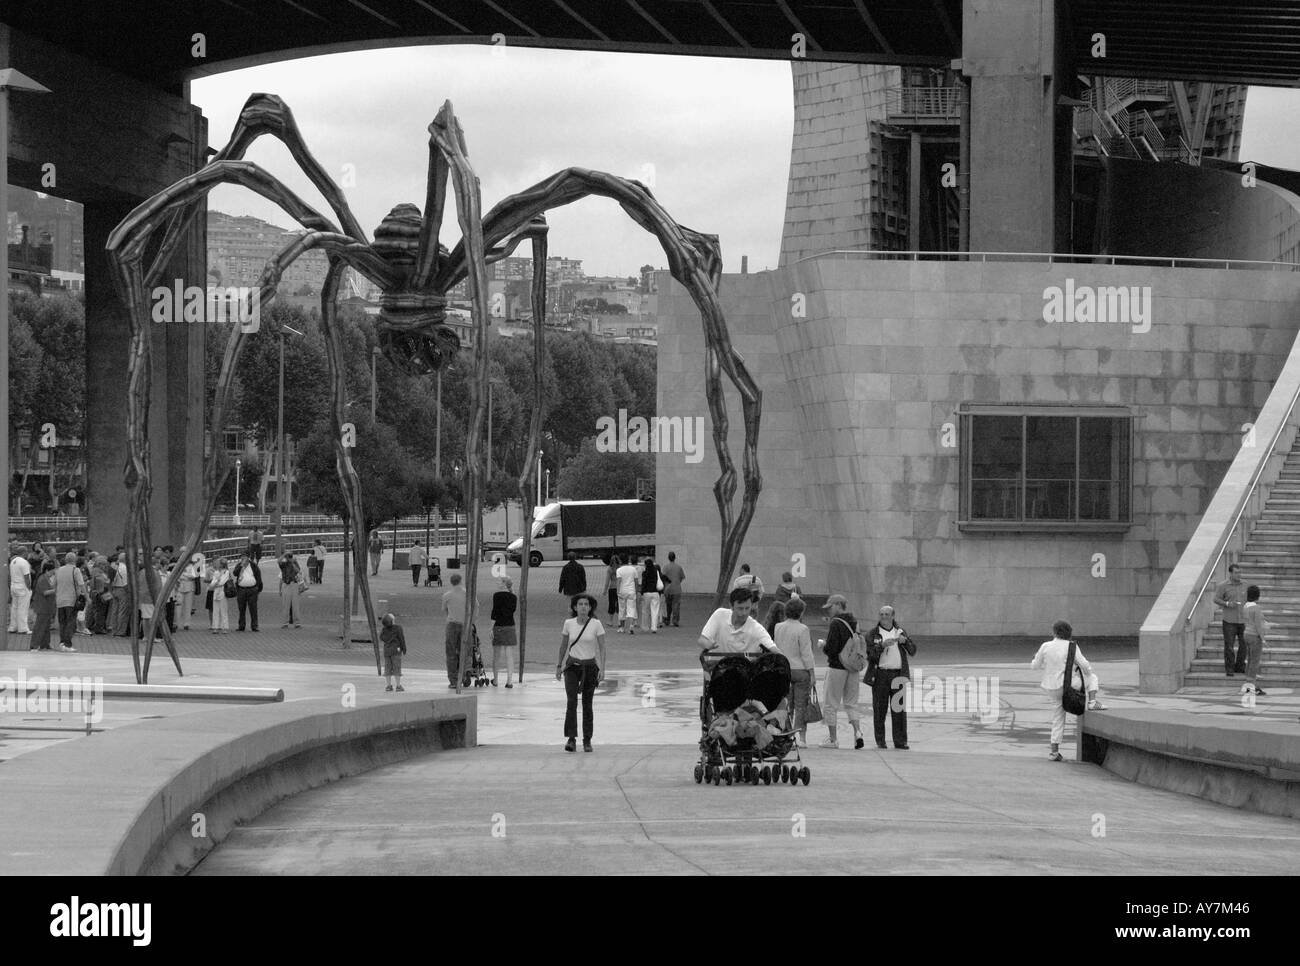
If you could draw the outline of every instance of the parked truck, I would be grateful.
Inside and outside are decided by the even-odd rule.
[[[656,542],[655,504],[649,501],[630,500],[574,501],[555,502],[535,509],[529,565],[535,567],[546,561],[562,561],[572,551],[580,558],[604,558],[611,554],[654,554]],[[512,562],[519,563],[522,557],[522,537],[508,544],[507,555]]]

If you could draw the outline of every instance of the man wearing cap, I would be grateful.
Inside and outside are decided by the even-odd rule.
[[[755,620],[751,613],[754,606],[753,593],[748,587],[737,587],[730,592],[729,599],[731,606],[715,610],[705,625],[697,642],[702,650],[715,650],[730,653],[752,653],[764,650],[777,651],[776,646],[762,624]]]
[[[854,733],[854,747],[859,750],[865,746],[861,733],[861,711],[858,705],[859,681],[857,674],[846,669],[839,659],[839,654],[856,630],[856,619],[848,609],[847,600],[843,595],[832,594],[823,607],[830,619],[830,626],[822,649],[828,660],[823,709],[824,719],[829,731],[828,737],[821,743],[821,747],[838,748],[837,721],[839,708],[843,706]]]

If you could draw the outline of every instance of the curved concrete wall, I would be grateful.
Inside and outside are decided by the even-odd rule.
[[[1157,164],[1112,158],[1106,160],[1103,198],[1105,226],[1100,250],[1114,254],[1296,262],[1300,251],[1300,197],[1284,187],[1263,180],[1261,171],[1252,188],[1245,185],[1242,171],[1174,164]]]
[[[916,633],[965,635],[1046,634],[1052,620],[1066,615],[1082,635],[1135,635],[1239,446],[1241,425],[1255,418],[1300,328],[1300,273],[1027,263],[890,262],[824,258],[757,275],[724,277],[721,296],[731,334],[764,392],[759,458],[765,486],[742,556],[770,584],[802,553],[808,571],[801,583],[809,593],[845,592],[859,612],[889,601]],[[1134,413],[1133,527],[1121,534],[959,533],[957,450],[942,447],[940,433],[962,402],[1126,406]],[[719,558],[715,457],[707,444],[702,462],[690,464],[681,455],[659,454],[657,488],[660,553],[676,549],[688,574],[687,591],[711,586]],[[665,274],[660,277],[659,414],[709,417],[703,394],[703,335],[693,303]],[[1043,323],[1044,288],[1069,280],[1081,286],[1151,286],[1154,324],[1143,334],[1121,325]],[[732,457],[740,457],[739,399],[727,393]],[[1106,554],[1106,577],[1091,576],[1095,553]]]

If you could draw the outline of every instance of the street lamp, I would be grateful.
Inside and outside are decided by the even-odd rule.
[[[235,496],[234,519],[234,524],[237,528],[241,525],[240,512],[240,488],[242,461],[237,457],[235,461],[236,465],[236,483]]]
[[[463,469],[459,459],[453,463],[453,476],[457,481],[457,496],[454,519],[454,555],[459,560],[459,517],[461,501],[460,485]]]
[[[382,350],[377,345],[372,352],[372,373],[371,396],[371,419],[372,423],[376,421],[377,401],[377,360]]]
[[[8,388],[9,360],[9,311],[7,291],[9,278],[8,259],[8,237],[6,224],[4,241],[0,243],[0,283],[6,287],[0,294],[0,377],[4,382],[4,389],[0,393],[0,479],[5,485],[5,492],[0,499],[0,532],[7,540],[9,527],[9,483],[12,475],[9,460],[9,409]],[[8,199],[9,91],[48,93],[49,89],[13,68],[0,69],[0,219],[7,219]],[[0,649],[8,649],[8,596],[0,591]],[[6,555],[5,566],[10,562]]]
[[[544,455],[544,451],[539,449],[538,456],[536,486],[537,495],[536,500],[536,506],[542,506],[542,459]]]
[[[277,477],[276,550],[280,557],[284,555],[282,518],[285,511],[285,463],[284,452],[285,446],[284,423],[284,336],[286,331],[301,337],[303,333],[287,325],[281,325],[279,335],[279,373],[277,427]]]

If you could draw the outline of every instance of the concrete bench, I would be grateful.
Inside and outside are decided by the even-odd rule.
[[[1246,717],[1239,718],[1163,709],[1127,709],[1120,711],[1088,712],[1081,718],[1078,730],[1078,759],[1098,764],[1132,781],[1262,813],[1300,818],[1300,723]]]
[[[476,701],[472,696],[431,698],[412,695],[395,698],[358,698],[362,706],[346,709],[338,698],[244,706],[143,721],[20,756],[0,768],[0,828],[4,829],[0,874],[123,875],[182,873],[192,868],[240,822],[248,821],[287,796],[386,764],[449,748],[471,747],[476,744]]]

